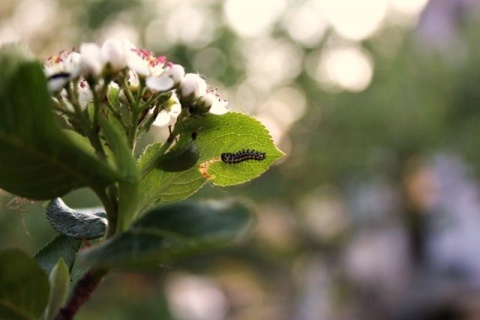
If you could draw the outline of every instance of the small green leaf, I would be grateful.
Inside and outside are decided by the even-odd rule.
[[[38,319],[42,313],[47,304],[49,292],[49,284],[47,276],[34,260],[23,252],[19,250],[14,249],[0,252],[0,319]]]
[[[171,262],[177,259],[221,248],[231,244],[245,233],[251,225],[251,214],[247,208],[233,201],[211,201],[198,203],[188,202],[157,207],[151,210],[130,226],[126,232],[110,239],[98,247],[80,253],[80,259],[95,267],[119,269],[127,269],[145,267],[151,267],[163,263]]]
[[[59,198],[54,198],[48,205],[46,209],[46,215],[53,228],[59,233],[75,239],[84,239],[89,240],[99,238],[105,234],[106,228],[108,223],[104,212],[90,213],[74,210],[70,208]]]
[[[188,140],[188,141],[177,143],[173,149],[167,153],[160,157],[156,163],[156,167],[161,170],[169,172],[178,172],[185,171],[193,167],[197,162],[199,158],[199,151],[194,141]]]
[[[75,261],[77,252],[81,245],[81,241],[60,234],[35,254],[34,258],[46,274],[50,274],[53,268],[57,262],[59,258],[62,258],[70,270],[73,266]]]
[[[34,199],[49,199],[60,196],[74,189],[90,185],[95,191],[121,179],[112,169],[97,159],[80,144],[63,133],[56,124],[51,106],[52,102],[47,89],[47,82],[40,63],[26,59],[20,59],[20,50],[13,46],[5,46],[0,48],[0,65],[9,67],[0,73],[0,188],[17,195]]]
[[[65,263],[62,258],[60,258],[50,274],[49,278],[50,286],[50,293],[47,307],[45,311],[45,320],[53,320],[55,316],[64,304],[67,298],[69,289],[70,279],[69,269]]]

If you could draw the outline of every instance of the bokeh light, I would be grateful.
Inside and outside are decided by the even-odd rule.
[[[250,37],[257,37],[263,35],[269,34],[275,21],[283,12],[286,6],[286,0],[264,0],[260,1],[252,0],[226,0],[224,7],[225,16],[229,25],[241,36]]]
[[[324,0],[320,2],[325,13],[330,22],[338,33],[343,37],[354,40],[362,40],[372,35],[374,32],[378,30],[386,15],[388,6],[388,0],[368,0],[364,1],[348,0]]]
[[[285,27],[289,35],[296,41],[307,47],[313,47],[317,46],[323,37],[329,25],[328,21],[322,9],[317,5],[311,1],[306,1],[303,5],[292,9],[286,16],[284,22]]]
[[[219,320],[224,319],[228,309],[228,302],[222,291],[218,287],[215,282],[205,277],[201,277],[188,274],[178,273],[172,273],[167,280],[166,290],[167,298],[170,303],[170,306],[175,317],[180,320]]]
[[[367,88],[372,79],[373,73],[373,63],[367,52],[363,50],[358,46],[354,45],[341,45],[339,46],[330,48],[321,53],[316,66],[307,64],[308,70],[311,70],[310,74],[319,84],[323,89],[336,91],[336,90],[361,91]]]

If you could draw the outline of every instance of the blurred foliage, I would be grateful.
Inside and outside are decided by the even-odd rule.
[[[334,301],[337,319],[347,319],[356,303],[367,310],[375,297],[361,299],[363,292],[346,278],[341,260],[350,242],[358,233],[357,222],[347,208],[347,225],[331,240],[316,239],[306,228],[301,205],[303,199],[324,187],[344,201],[352,181],[360,180],[366,183],[375,179],[386,181],[399,193],[403,215],[400,220],[411,219],[403,183],[410,161],[417,156],[428,156],[440,151],[450,151],[460,155],[474,168],[476,178],[480,169],[480,140],[477,135],[480,124],[480,90],[479,19],[469,18],[458,25],[456,42],[445,42],[441,49],[418,36],[418,30],[409,30],[395,26],[385,28],[361,45],[369,51],[375,66],[372,83],[365,91],[358,93],[322,91],[305,70],[288,86],[301,87],[307,98],[307,113],[286,133],[292,147],[285,162],[250,183],[225,189],[207,187],[198,192],[193,198],[242,196],[253,199],[258,204],[259,226],[249,243],[234,251],[174,265],[165,266],[156,273],[115,275],[107,279],[80,313],[78,319],[103,318],[109,317],[113,319],[154,318],[170,319],[168,298],[162,294],[169,272],[182,270],[212,278],[231,296],[232,310],[229,319],[288,319],[300,316],[301,302],[308,286],[308,272],[324,274],[329,292],[328,299]],[[153,1],[108,1],[98,0],[85,2],[65,1],[58,3],[69,16],[69,38],[61,40],[73,45],[83,41],[91,41],[102,35],[105,27],[114,23],[127,24],[139,33],[139,43],[145,41],[145,27],[155,15]],[[214,80],[231,91],[248,76],[242,51],[250,40],[240,38],[226,25],[217,25],[212,41],[201,47],[178,42],[161,49],[161,54],[195,72],[192,60],[206,48],[219,49],[225,58],[221,63],[222,71]],[[10,197],[0,199],[0,244],[2,248],[16,246],[35,252],[37,244],[54,237],[43,216],[41,205],[25,205],[29,211],[6,209]],[[97,203],[91,194],[79,191],[65,199],[72,207],[89,206]],[[43,43],[50,44],[39,50],[41,54],[51,54],[57,46],[52,33]],[[260,300],[254,302],[236,297],[235,284]],[[221,8],[216,2],[207,2],[212,17],[221,15]],[[318,258],[326,265],[325,269],[309,271],[310,262]],[[271,36],[292,41],[278,24]],[[316,48],[307,48],[295,43],[305,54],[324,48],[326,40]],[[385,48],[389,38],[399,39],[398,49]],[[400,219],[387,216],[389,226],[394,224]]]

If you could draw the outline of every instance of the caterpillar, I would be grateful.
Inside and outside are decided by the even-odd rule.
[[[257,151],[255,150],[245,149],[234,153],[222,153],[221,155],[221,159],[224,163],[229,164],[234,164],[250,160],[262,161],[266,158],[266,153]]]

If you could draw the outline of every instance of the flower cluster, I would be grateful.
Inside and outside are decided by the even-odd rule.
[[[100,46],[93,43],[83,43],[78,50],[64,51],[55,56],[48,58],[44,65],[44,71],[48,79],[48,86],[54,97],[56,110],[63,114],[73,116],[85,110],[90,105],[96,108],[102,108],[101,104],[121,120],[124,109],[134,113],[138,125],[142,120],[150,124],[165,125],[170,122],[171,117],[177,117],[184,109],[193,114],[202,114],[208,112],[215,114],[222,114],[227,112],[225,100],[221,100],[216,90],[210,90],[205,81],[198,74],[186,73],[181,65],[171,63],[164,56],[156,57],[153,53],[143,49],[139,49],[126,40],[109,39]]]

